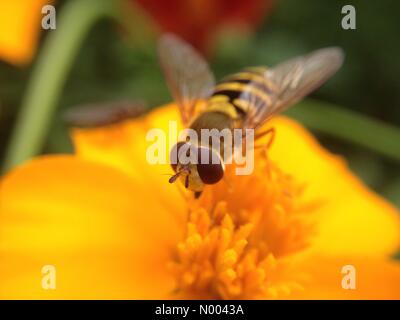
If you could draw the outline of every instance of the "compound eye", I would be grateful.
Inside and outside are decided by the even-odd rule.
[[[174,171],[175,172],[177,171],[178,157],[180,148],[187,143],[183,142],[177,142],[172,148],[170,152],[170,164],[172,168]]]
[[[182,142],[177,142],[172,148],[170,152],[170,164],[172,168],[176,173],[177,169],[177,166],[179,162],[180,157],[182,157],[181,159],[185,159],[183,157],[189,157],[192,149],[193,151],[193,146],[185,142],[181,141]],[[181,153],[185,152],[185,154]]]
[[[214,184],[221,180],[224,174],[224,168],[220,158],[216,152],[209,148],[200,147],[198,150],[198,159],[197,170],[201,180],[205,184]]]

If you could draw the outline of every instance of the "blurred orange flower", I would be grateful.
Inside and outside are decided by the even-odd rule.
[[[41,21],[42,15],[41,10],[44,5],[53,3],[53,0],[36,0],[10,1],[2,0],[0,3],[0,58],[12,64],[21,65],[29,63],[33,57],[36,50],[39,35],[41,28]]]
[[[1,180],[0,245],[0,298],[118,298],[122,299],[195,298],[279,298],[400,299],[400,265],[388,257],[399,248],[400,224],[397,210],[362,184],[347,168],[343,160],[323,149],[311,135],[299,124],[285,117],[277,117],[268,123],[277,129],[277,137],[267,155],[261,152],[256,154],[254,174],[247,176],[237,176],[228,172],[227,181],[207,188],[199,200],[186,199],[175,185],[168,184],[165,173],[172,172],[168,164],[150,165],[146,160],[146,149],[150,143],[144,138],[150,128],[168,129],[168,121],[178,119],[177,106],[168,106],[157,110],[144,117],[108,127],[72,131],[77,155],[46,156],[31,161],[9,173]],[[57,290],[43,290],[40,285],[42,265],[55,265],[57,272]],[[346,290],[341,287],[344,265],[353,265],[356,270],[356,290]]]
[[[212,45],[212,40],[221,28],[229,26],[238,26],[245,30],[252,29],[261,23],[262,20],[272,7],[273,0],[250,0],[246,1],[240,0],[172,0],[168,1],[150,0],[134,0],[134,2],[139,4],[155,21],[164,32],[171,32],[177,34],[191,44],[196,48],[204,53],[208,51]]]

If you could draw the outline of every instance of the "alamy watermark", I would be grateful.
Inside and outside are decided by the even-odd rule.
[[[41,24],[43,29],[46,30],[55,30],[56,28],[56,10],[54,6],[50,5],[45,5],[44,7],[43,5],[41,12],[44,16],[42,18]]]
[[[345,290],[355,290],[356,288],[356,268],[352,265],[346,265],[342,267],[341,272],[343,275],[341,283],[342,288]]]
[[[47,290],[55,290],[56,288],[56,269],[54,265],[44,265],[41,270],[42,276],[41,283],[42,289]]]
[[[354,6],[352,5],[346,5],[342,7],[341,12],[344,15],[341,21],[341,27],[345,30],[355,30],[356,28],[356,10]]]

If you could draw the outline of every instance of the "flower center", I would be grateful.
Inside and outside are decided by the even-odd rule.
[[[177,282],[177,290],[183,290],[190,295],[197,298],[247,299],[260,297],[265,298],[279,296],[301,288],[301,281],[290,272],[290,259],[306,248],[313,233],[313,225],[312,212],[316,205],[302,201],[304,186],[299,184],[290,176],[284,173],[270,160],[264,154],[260,154],[254,173],[248,176],[235,176],[232,169],[225,172],[228,180],[206,189],[199,202],[190,202],[186,236],[177,246],[175,256],[170,265]]]

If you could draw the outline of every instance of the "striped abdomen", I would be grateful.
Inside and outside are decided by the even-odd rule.
[[[250,68],[246,69],[241,72],[233,74],[225,78],[215,86],[214,92],[209,99],[206,107],[196,118],[190,126],[200,134],[202,129],[216,129],[220,131],[226,128],[231,129],[242,127],[243,122],[250,113],[255,112],[262,106],[268,106],[271,102],[271,97],[274,93],[273,88],[264,75],[267,69],[268,68],[262,67],[257,68]]]
[[[244,119],[248,113],[256,110],[257,106],[264,105],[269,105],[271,102],[271,95],[274,93],[273,88],[264,75],[267,69],[264,67],[258,67],[256,68],[248,68],[238,73],[233,74],[225,78],[217,84],[211,97],[210,97],[207,109],[209,111],[215,110],[229,114],[233,118],[239,120]]]

